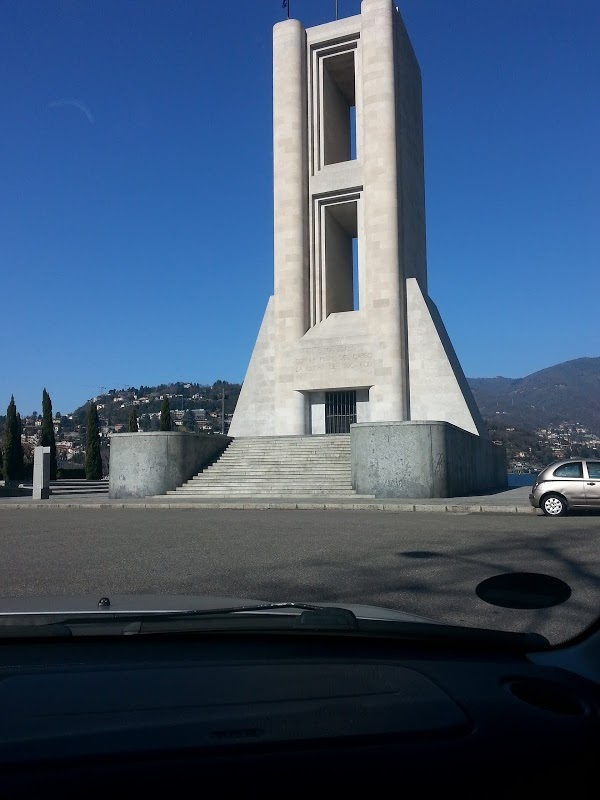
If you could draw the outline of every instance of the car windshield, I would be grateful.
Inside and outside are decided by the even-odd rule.
[[[1,237],[3,336],[0,376],[0,615],[117,609],[173,612],[263,604],[337,604],[373,620],[376,607],[405,613],[411,620],[542,635],[553,645],[571,639],[600,617],[600,355],[592,299],[598,296],[600,111],[597,99],[599,6],[593,3],[401,2],[366,0],[231,0],[227,3],[7,0],[0,5]],[[320,618],[335,627],[337,615],[319,610]]]

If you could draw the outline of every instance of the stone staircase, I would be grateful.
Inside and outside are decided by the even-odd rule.
[[[312,435],[307,436],[253,437],[236,438],[228,447],[216,462],[182,486],[167,494],[182,497],[237,497],[241,496],[302,497],[318,495],[339,497],[356,495],[351,484],[351,464],[350,435]]]
[[[90,481],[83,479],[59,479],[49,482],[50,494],[54,496],[59,495],[78,495],[99,494],[108,495],[109,487],[109,483],[108,479],[103,479],[95,481]]]

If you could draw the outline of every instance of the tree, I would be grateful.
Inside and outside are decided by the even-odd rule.
[[[18,477],[24,477],[24,469],[25,463],[24,450],[22,440],[22,422],[21,415],[17,412],[16,416],[17,418],[17,429],[18,433],[17,440],[17,459],[19,467],[19,473]]]
[[[3,450],[3,458],[2,462],[4,478],[6,482],[13,482],[18,480],[22,476],[23,470],[23,452],[20,437],[20,425],[13,396],[11,394],[11,399],[7,409],[4,431],[2,452]]]
[[[187,409],[183,416],[183,425],[188,431],[193,432],[196,430],[196,421],[193,413],[191,409]]]
[[[150,419],[151,424],[150,429],[152,431],[159,431],[160,429],[159,417],[157,416],[152,416]]]
[[[97,407],[95,403],[89,403],[86,422],[85,471],[87,480],[100,480],[102,477],[102,466],[101,447],[99,431],[99,423]]]
[[[143,432],[148,432],[151,428],[151,421],[149,416],[147,413],[140,416],[138,425],[139,429]]]
[[[138,421],[138,417],[136,408],[134,407],[130,413],[128,423],[128,428],[129,432],[138,432],[139,430]]]
[[[50,446],[50,479],[55,481],[57,472],[56,441],[55,443],[54,425],[52,413],[52,405],[50,397],[46,389],[43,389],[42,410],[42,421],[40,443],[41,446]]]
[[[172,423],[170,411],[169,399],[165,396],[162,402],[160,414],[160,431],[172,431]]]

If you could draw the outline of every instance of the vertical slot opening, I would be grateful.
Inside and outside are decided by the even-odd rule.
[[[357,201],[348,201],[325,206],[325,316],[334,313],[358,310],[359,305],[358,282],[358,254]]]
[[[352,242],[352,273],[353,295],[353,310],[358,310],[359,306],[359,287],[358,264],[358,237],[353,235]]]
[[[323,58],[322,134],[321,138],[323,150],[322,157],[323,166],[351,160],[356,157],[355,75],[354,52],[353,51]]]

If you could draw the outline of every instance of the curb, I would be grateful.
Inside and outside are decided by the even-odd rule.
[[[378,511],[402,513],[413,512],[463,514],[499,514],[536,515],[538,510],[530,506],[470,505],[461,505],[414,503],[391,503],[379,502],[357,503],[322,502],[237,502],[193,503],[177,502],[173,503],[163,502],[141,503],[63,503],[47,504],[40,502],[10,504],[0,502],[0,511],[6,509],[30,510],[43,508],[48,510],[83,509],[95,510],[128,509],[134,510],[167,509],[197,510],[201,509],[218,510],[319,510]]]

